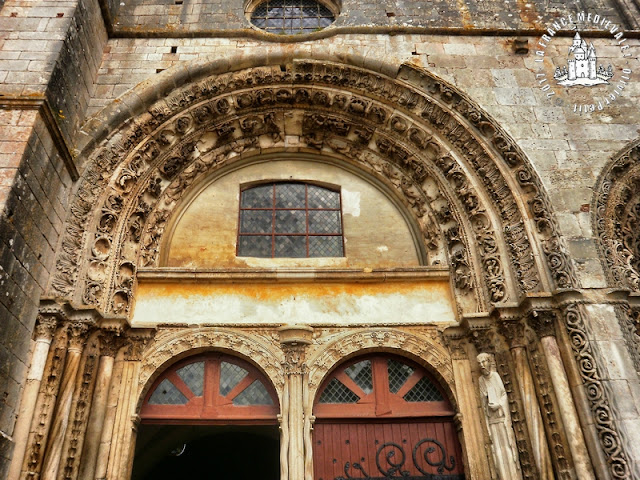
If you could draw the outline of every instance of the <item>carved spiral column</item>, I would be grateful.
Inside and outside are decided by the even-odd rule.
[[[106,479],[113,434],[116,418],[120,389],[122,383],[125,359],[121,356],[115,361],[112,374],[111,385],[108,392],[105,415],[97,455],[94,476],[93,478],[102,480]]]
[[[544,425],[538,404],[535,386],[528,360],[525,345],[524,324],[519,321],[509,321],[501,324],[501,329],[504,336],[508,341],[514,363],[515,374],[519,380],[518,384],[524,408],[524,414],[527,424],[534,458],[541,480],[554,480],[553,468],[546,439]]]
[[[50,348],[31,425],[25,456],[20,476],[21,480],[34,478],[38,476],[42,467],[42,460],[45,453],[45,449],[51,428],[53,414],[58,396],[66,358],[69,332],[68,324],[59,325],[54,335]]]
[[[27,376],[13,437],[14,441],[14,453],[8,476],[8,480],[18,480],[27,447],[30,428],[32,421],[50,347],[57,325],[57,318],[39,315],[37,321],[35,343],[29,371]]]
[[[492,478],[489,460],[489,446],[481,423],[480,406],[477,400],[468,352],[466,340],[460,337],[451,335],[446,337],[451,354],[456,390],[457,401],[462,429],[461,443],[464,447],[463,452],[466,470],[470,480],[480,480]]]
[[[100,344],[100,356],[96,378],[96,383],[85,439],[84,447],[78,477],[82,480],[94,480],[98,455],[107,407],[107,401],[113,374],[113,368],[116,354],[121,345],[119,334],[111,331],[101,331],[98,337]]]
[[[556,314],[552,311],[545,310],[533,311],[529,319],[529,324],[538,335],[543,348],[552,383],[555,390],[561,417],[563,422],[573,460],[577,477],[581,480],[594,479],[595,475],[589,457],[584,436],[579,422],[568,379],[555,335]]]
[[[69,419],[81,358],[89,327],[86,323],[78,321],[69,324],[69,343],[64,370],[52,423],[49,439],[45,453],[41,475],[41,480],[55,480],[57,475],[61,460],[66,432],[69,424]]]

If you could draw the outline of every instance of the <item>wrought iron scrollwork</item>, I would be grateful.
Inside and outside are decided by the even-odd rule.
[[[412,455],[414,466],[424,475],[430,475],[422,469],[417,459],[417,454],[421,446],[430,443],[434,444],[440,449],[441,456],[437,462],[433,462],[430,458],[431,454],[435,452],[436,448],[432,446],[428,446],[424,451],[422,455],[427,464],[433,467],[437,467],[438,474],[442,474],[444,470],[451,471],[455,468],[455,458],[452,456],[449,457],[450,465],[447,465],[447,458],[446,451],[442,443],[437,440],[429,438],[424,438],[417,443],[414,447]]]
[[[395,479],[410,480],[464,480],[464,474],[446,474],[445,470],[449,472],[455,468],[456,464],[454,456],[448,456],[444,445],[436,439],[425,438],[417,442],[412,451],[412,458],[414,466],[422,475],[413,475],[407,470],[403,470],[407,456],[402,446],[393,442],[387,442],[380,446],[376,453],[376,465],[381,476],[370,476],[360,462],[346,462],[344,468],[345,476],[338,476],[333,480],[348,480],[352,479],[365,480],[391,480]],[[420,456],[429,466],[436,467],[438,474],[428,473],[421,465]],[[432,453],[440,452],[434,462]],[[350,474],[354,471],[358,471],[357,477]],[[361,462],[366,461],[363,456]],[[420,449],[425,446],[424,450]]]

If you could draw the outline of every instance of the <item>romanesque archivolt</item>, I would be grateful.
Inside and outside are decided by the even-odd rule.
[[[636,140],[622,152],[618,154],[601,174],[596,187],[596,194],[594,198],[594,228],[597,235],[601,256],[609,282],[617,286],[625,287],[635,290],[640,290],[640,141]]]
[[[137,398],[142,401],[143,394],[151,386],[152,380],[166,368],[167,363],[179,358],[205,350],[215,349],[225,351],[230,351],[243,356],[260,367],[280,394],[284,382],[281,366],[284,362],[283,354],[276,342],[273,335],[267,332],[260,333],[253,330],[252,334],[204,327],[196,329],[165,329],[158,333],[146,347],[137,386]]]
[[[284,68],[262,67],[211,77],[179,89],[151,106],[148,111],[114,132],[91,156],[73,204],[49,292],[95,306],[114,315],[128,315],[133,300],[133,280],[136,268],[156,265],[163,235],[173,211],[189,187],[225,165],[284,146],[284,136],[296,135],[298,143],[291,151],[319,152],[367,171],[394,189],[413,213],[432,262],[450,262],[463,311],[484,311],[487,304],[517,299],[522,291],[536,291],[548,284],[547,270],[558,287],[575,286],[576,280],[562,250],[550,208],[535,174],[513,142],[467,99],[424,72],[408,68],[401,73],[421,85],[420,89],[375,73],[340,65],[299,61]],[[547,259],[546,266],[535,261],[539,248]],[[527,225],[533,217],[535,233]],[[512,258],[510,266],[502,259]]]

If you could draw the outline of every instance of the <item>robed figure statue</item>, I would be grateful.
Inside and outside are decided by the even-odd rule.
[[[479,385],[483,408],[489,432],[494,460],[500,480],[518,480],[522,479],[515,437],[512,425],[507,394],[500,376],[496,371],[495,362],[492,355],[485,353],[480,353],[477,358],[482,374],[479,378]]]

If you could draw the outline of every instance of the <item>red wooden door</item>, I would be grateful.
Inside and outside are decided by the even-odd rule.
[[[454,411],[441,388],[421,367],[398,357],[384,356],[369,356],[346,363],[329,376],[320,388],[314,411],[317,418],[313,438],[315,480],[380,479],[403,478],[407,480],[459,480],[464,478],[461,449],[453,420]]]

